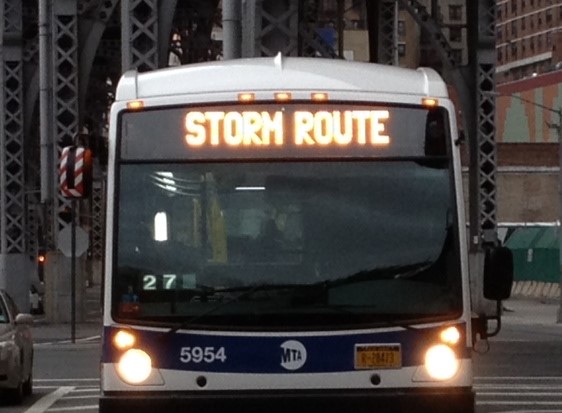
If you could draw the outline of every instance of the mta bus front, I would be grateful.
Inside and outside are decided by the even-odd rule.
[[[111,158],[109,192],[116,195],[108,208],[109,256],[103,341],[101,411],[150,410],[274,412],[474,411],[474,397],[471,385],[471,340],[464,239],[462,196],[458,152],[450,136],[457,131],[449,113],[451,106],[424,106],[420,97],[417,104],[278,102],[124,109],[116,116],[116,146]]]

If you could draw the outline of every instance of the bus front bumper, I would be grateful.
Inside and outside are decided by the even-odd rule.
[[[233,412],[256,413],[332,413],[351,412],[355,413],[404,412],[413,412],[417,413],[428,412],[437,413],[441,412],[474,413],[474,393],[471,388],[440,388],[436,389],[413,390],[355,391],[329,390],[299,392],[295,391],[239,392],[200,392],[196,393],[164,392],[106,393],[99,399],[100,413],[120,413],[130,411],[137,413],[161,411],[166,412],[184,412],[229,413]]]

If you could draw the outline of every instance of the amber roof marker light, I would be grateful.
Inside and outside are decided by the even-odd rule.
[[[144,108],[144,102],[141,100],[135,100],[127,102],[127,108],[131,110],[140,110]]]
[[[242,103],[247,103],[254,102],[255,100],[255,93],[245,92],[243,93],[239,93],[238,96],[238,101]]]
[[[292,94],[288,92],[276,92],[274,95],[275,100],[278,102],[286,102],[292,100]]]
[[[314,92],[312,93],[311,94],[311,100],[317,102],[322,102],[327,101],[329,97],[327,92]]]
[[[435,107],[439,105],[439,100],[435,98],[422,98],[422,100],[421,102],[423,106],[428,107]]]

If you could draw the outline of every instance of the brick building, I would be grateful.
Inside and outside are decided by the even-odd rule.
[[[562,67],[555,66],[562,61],[562,0],[497,0],[497,45],[496,88],[498,95],[496,100],[497,176],[497,219],[499,223],[551,223],[560,220],[558,136],[556,130],[548,126],[559,122],[556,111],[562,107]],[[339,4],[337,0],[326,0],[320,3],[326,22],[337,22],[338,4],[344,8],[343,23],[344,54],[348,59],[369,61],[365,3],[346,0]],[[406,10],[398,9],[397,25],[399,64],[405,67],[429,66],[440,70],[442,63],[432,44]],[[467,64],[467,21],[465,0],[420,0],[434,18],[440,23],[458,62]],[[463,164],[468,167],[468,144],[464,144]],[[468,171],[465,166],[465,181],[468,181]],[[456,94],[451,89],[453,100]]]
[[[496,50],[497,54],[496,81],[500,83],[511,81],[533,76],[562,68],[562,0],[497,0],[497,33]]]
[[[559,133],[556,127],[562,120],[559,115],[562,109],[562,69],[528,78],[497,85],[496,112],[496,133],[498,156],[498,221],[509,222],[554,222],[560,219],[559,170]]]

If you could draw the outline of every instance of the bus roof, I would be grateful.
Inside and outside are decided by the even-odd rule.
[[[140,73],[133,71],[126,72],[122,77],[117,88],[116,99],[118,101],[187,94],[226,92],[246,92],[270,90],[282,91],[301,90],[328,91],[357,91],[425,96],[439,98],[448,96],[446,84],[435,70],[428,68],[410,69],[378,64],[321,58],[283,57],[279,54],[275,57],[246,58],[184,65]]]

